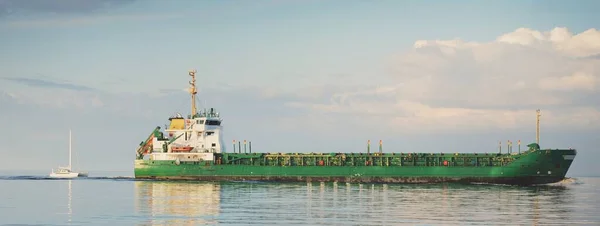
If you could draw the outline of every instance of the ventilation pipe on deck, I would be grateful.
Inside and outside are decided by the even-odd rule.
[[[501,151],[502,148],[500,147],[502,147],[501,142],[500,140],[499,143],[499,154],[503,153]]]

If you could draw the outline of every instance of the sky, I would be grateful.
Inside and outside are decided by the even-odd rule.
[[[507,141],[522,141],[522,146],[535,141],[535,109],[542,109],[540,143],[543,148],[577,148],[578,155],[568,174],[576,176],[600,175],[600,145],[600,16],[595,11],[600,5],[598,1],[578,1],[576,5],[563,1],[332,1],[295,0],[231,1],[77,0],[0,0],[0,124],[5,127],[0,132],[0,170],[47,170],[68,163],[68,129],[73,131],[74,166],[90,170],[132,171],[136,147],[157,126],[165,126],[170,115],[190,113],[190,99],[186,91],[189,69],[197,69],[200,107],[215,107],[223,118],[225,141],[251,139],[254,152],[365,152],[367,140],[375,144],[382,139],[384,152],[497,152],[499,140],[505,152]]]

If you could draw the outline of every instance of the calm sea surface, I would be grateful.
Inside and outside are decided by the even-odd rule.
[[[0,225],[196,225],[207,224],[232,225],[458,225],[600,225],[600,178],[573,178],[551,186],[522,187],[490,185],[461,185],[447,184],[425,185],[402,185],[327,183],[275,183],[241,182],[220,183],[136,181],[130,178],[92,177],[85,179],[63,180],[46,179],[41,176],[28,176],[8,174],[0,176]]]

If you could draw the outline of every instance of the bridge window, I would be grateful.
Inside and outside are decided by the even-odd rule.
[[[219,126],[221,122],[216,120],[207,120],[206,123],[208,125],[214,125]]]
[[[214,132],[213,131],[209,131],[205,133],[207,134],[205,135],[209,136],[214,134]]]
[[[197,120],[197,124],[204,124],[204,120]]]

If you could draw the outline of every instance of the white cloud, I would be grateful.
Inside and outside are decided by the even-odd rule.
[[[578,34],[574,35],[566,28],[562,27],[557,27],[550,31],[546,32],[542,32],[524,28],[520,28],[510,33],[499,36],[496,41],[501,43],[518,44],[529,46],[539,45],[548,46],[552,46],[554,50],[558,51],[566,55],[580,57],[595,55],[600,53],[600,32],[595,29],[590,29]]]
[[[566,76],[558,77],[548,77],[541,79],[539,84],[541,89],[548,90],[570,90],[591,91],[595,90],[597,87],[599,79],[598,77],[588,73],[579,72],[575,72],[574,74]]]
[[[556,28],[548,32],[519,28],[513,32],[501,35],[496,40],[486,43],[471,42],[460,40],[418,40],[411,51],[394,56],[393,63],[392,81],[373,86],[368,86],[350,92],[343,88],[338,88],[327,103],[317,103],[310,101],[288,103],[288,106],[308,110],[312,118],[316,114],[332,118],[336,123],[407,132],[473,129],[509,129],[526,127],[531,128],[535,123],[535,110],[541,107],[543,115],[543,125],[569,128],[600,127],[600,61],[592,57],[600,53],[600,32],[593,29],[574,35],[565,28]],[[380,79],[374,75],[373,80]]]
[[[526,28],[519,28],[513,32],[509,33],[499,36],[496,40],[497,42],[513,44],[530,45],[543,42],[547,40],[546,35],[542,34],[542,32],[537,31]]]

